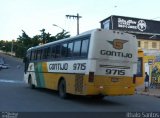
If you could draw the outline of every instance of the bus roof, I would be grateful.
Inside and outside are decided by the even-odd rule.
[[[89,30],[80,34],[76,36],[71,37],[62,39],[55,41],[44,44],[33,47],[29,48],[28,51],[30,50],[39,48],[52,45],[56,43],[58,43],[63,42],[68,40],[77,38],[82,37],[88,35],[90,35],[95,32],[100,31],[109,31],[106,29],[102,29],[99,28],[95,29]],[[123,31],[118,31],[118,32],[122,32]],[[113,31],[113,30],[112,29],[112,31]],[[123,33],[124,33],[125,32],[123,32]],[[130,33],[130,35],[131,35],[131,34]],[[133,36],[134,36],[134,35],[133,34]]]
[[[29,48],[28,51],[32,49],[35,49],[40,48],[45,46],[49,46],[53,44],[62,42],[67,40],[76,38],[84,36],[89,35],[94,32],[98,30],[101,30],[99,29],[92,29],[94,30],[90,30],[82,33],[76,36],[71,37],[62,39],[55,41],[44,44],[33,47]]]

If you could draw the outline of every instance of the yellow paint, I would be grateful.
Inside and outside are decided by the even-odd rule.
[[[143,76],[141,77],[136,77],[136,86],[139,86],[144,84],[145,72],[145,66],[144,68],[145,63],[148,63],[148,60],[154,60],[155,58],[155,56],[153,55],[144,55],[144,54],[143,50],[139,49],[138,52],[138,57],[142,57],[143,58],[142,67],[143,72],[142,70],[143,73]],[[149,69],[151,70],[152,68]],[[150,79],[151,79],[151,78],[150,77]],[[151,72],[151,71],[150,71],[150,72]]]
[[[83,86],[82,92],[76,92],[75,90],[75,86],[76,74],[59,74],[49,73],[45,73],[44,76],[45,78],[46,88],[50,89],[57,90],[58,86],[58,82],[61,77],[63,77],[65,79],[67,87],[67,93],[69,93],[79,95],[100,95],[98,94],[109,95],[107,96],[111,95],[115,96],[116,95],[129,95],[134,94],[135,87],[133,83],[131,82],[133,81],[131,77],[115,77],[119,79],[119,81],[117,82],[112,82],[110,79],[114,77],[100,76],[95,76],[94,82],[88,82],[88,75],[84,75],[83,78]]]
[[[133,81],[131,77],[114,77],[100,76],[96,76],[95,80],[93,84],[88,83],[86,87],[85,95],[96,95],[101,94],[110,96],[111,94],[111,96],[120,95],[130,95],[134,94],[135,88],[134,83],[133,85]],[[113,82],[112,83],[111,78],[118,78],[119,81],[117,82]]]
[[[114,96],[119,95],[130,95],[134,94],[135,89],[135,85],[133,83],[133,78],[131,77],[123,77],[121,76],[117,77],[113,77],[105,76],[95,75],[94,82],[88,82],[88,75],[77,74],[73,74],[55,73],[49,73],[47,69],[47,63],[42,63],[42,67],[44,72],[43,74],[45,86],[45,88],[56,90],[58,89],[58,83],[61,78],[65,79],[66,83],[66,87],[67,93],[79,95],[98,95],[100,94],[110,96],[110,95]],[[116,81],[113,81],[113,79],[115,80],[116,78]]]
[[[148,63],[149,60],[155,60],[155,57],[157,56],[151,55],[147,55],[145,56],[144,57],[144,63]]]

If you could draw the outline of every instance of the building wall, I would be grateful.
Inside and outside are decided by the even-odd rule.
[[[138,57],[142,57],[143,58],[142,61],[142,76],[137,76],[136,79],[136,86],[139,86],[144,84],[144,82],[145,74],[143,73],[147,72],[148,72],[148,73],[150,77],[150,82],[151,80],[151,74],[152,66],[151,66],[148,64],[149,60],[153,60],[151,61],[155,60],[155,57],[157,56],[151,55],[144,55],[144,51],[140,49],[139,49],[138,53]]]
[[[144,83],[144,77],[145,77],[144,73],[147,72],[148,72],[148,73],[150,77],[150,82],[151,80],[151,71],[152,69],[150,65],[148,64],[149,60],[153,60],[151,61],[155,60],[156,55],[157,55],[159,54],[160,56],[160,41],[154,40],[150,40],[138,39],[138,45],[139,43],[138,49],[144,50],[143,51],[144,54],[142,54],[139,52],[138,56],[141,57],[143,57],[143,77],[137,77],[136,84],[136,86],[143,85]],[[155,45],[156,43],[156,47]]]
[[[160,40],[150,40],[144,39],[146,40],[142,39],[138,39],[138,47],[142,49],[156,50],[160,50]]]

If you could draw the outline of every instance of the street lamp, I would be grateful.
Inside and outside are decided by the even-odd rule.
[[[67,31],[65,30],[61,27],[55,24],[52,25],[56,27],[57,27],[61,29],[63,30],[61,31]]]

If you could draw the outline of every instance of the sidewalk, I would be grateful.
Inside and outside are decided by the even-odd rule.
[[[149,91],[145,92],[144,91],[144,87],[145,89],[144,85],[142,85],[137,87],[136,86],[136,90],[135,93],[138,94],[150,96],[154,96],[160,98],[160,89],[153,88],[149,88]]]

